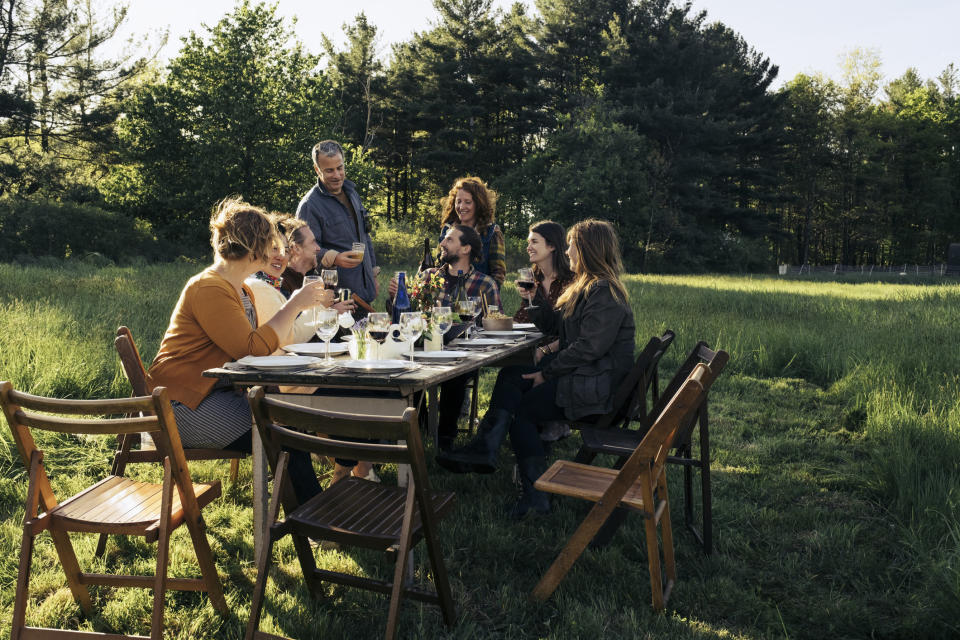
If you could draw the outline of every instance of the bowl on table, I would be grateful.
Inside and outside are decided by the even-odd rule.
[[[510,317],[497,318],[485,317],[482,321],[484,330],[507,331],[513,330],[513,319]]]

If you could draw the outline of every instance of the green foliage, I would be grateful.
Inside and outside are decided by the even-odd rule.
[[[679,337],[660,367],[669,376],[698,338],[729,351],[733,360],[710,394],[716,552],[707,558],[682,526],[682,470],[669,469],[679,577],[665,617],[650,610],[642,520],[629,517],[607,549],[586,551],[548,603],[528,604],[529,591],[584,515],[583,503],[558,498],[551,516],[513,524],[503,508],[516,497],[506,454],[501,472],[485,477],[450,475],[432,465],[429,479],[437,489],[457,492],[457,507],[439,528],[459,617],[455,637],[510,638],[648,637],[697,638],[946,637],[955,633],[960,604],[958,550],[960,511],[960,379],[942,348],[960,339],[951,313],[960,301],[960,287],[892,285],[866,281],[853,284],[728,277],[627,276],[627,284],[637,323],[638,341],[672,327]],[[116,325],[130,325],[147,362],[155,353],[181,287],[201,265],[177,264],[98,269],[72,261],[55,268],[0,264],[0,378],[37,393],[77,397],[121,396],[129,393],[111,345]],[[169,636],[199,638],[240,637],[247,617],[253,580],[249,461],[242,463],[240,480],[205,512],[214,554],[236,617],[219,618],[203,595],[178,596],[165,617]],[[317,600],[304,588],[290,543],[277,546],[279,564],[269,587],[264,630],[302,637],[317,633],[371,637],[383,632],[386,604],[382,596],[337,588]],[[48,536],[38,538],[28,621],[107,631],[142,632],[151,605],[148,591],[101,591],[98,616],[85,620],[70,597]],[[0,434],[0,574],[8,586],[15,576],[25,486],[22,465],[8,435]],[[54,487],[67,493],[107,470],[112,442],[51,436],[39,442],[56,470]],[[436,608],[409,602],[401,608],[401,628],[412,637],[438,637],[446,633]],[[388,578],[392,567],[374,553],[353,551],[319,552],[323,563]],[[148,545],[110,542],[106,563],[114,570],[150,571],[149,561],[136,559],[135,550],[153,551]],[[174,539],[171,565],[176,576],[197,575],[187,536],[181,530]],[[216,462],[190,463],[196,480],[225,479],[227,466]],[[95,536],[74,535],[82,567],[92,562]],[[555,456],[572,458],[580,441],[575,436],[557,445]],[[514,287],[504,287],[504,307],[511,311],[520,302]],[[0,594],[0,609],[9,620],[13,589]],[[487,402],[494,374],[482,375],[482,404]],[[395,482],[394,468],[380,469],[385,482]],[[156,479],[156,470],[134,469],[134,473]]]
[[[114,196],[129,194],[122,186],[132,181],[137,185],[135,210],[173,237],[189,239],[204,236],[210,209],[221,198],[236,192],[257,205],[289,212],[311,182],[312,170],[309,149],[329,131],[335,113],[323,76],[316,71],[318,59],[305,53],[274,6],[244,2],[201,36],[194,32],[185,38],[180,54],[170,62],[166,76],[141,88],[129,104],[121,134],[140,177],[124,172],[113,176],[121,182],[108,192]]]
[[[156,239],[149,223],[92,206],[48,201],[25,201],[8,199],[0,201],[0,256],[20,259],[50,256],[57,258],[82,258],[96,262],[109,261],[121,262],[133,259],[154,261],[171,259],[179,255],[171,245]]]

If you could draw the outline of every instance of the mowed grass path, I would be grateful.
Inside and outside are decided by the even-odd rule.
[[[730,352],[733,360],[711,394],[716,552],[706,558],[682,526],[681,471],[672,468],[670,478],[679,578],[665,617],[651,612],[642,522],[631,517],[605,551],[587,551],[549,602],[533,605],[526,596],[584,515],[586,504],[558,499],[550,516],[514,524],[504,514],[517,492],[509,477],[510,455],[502,451],[503,472],[483,477],[455,477],[431,466],[431,482],[457,491],[458,505],[440,530],[460,619],[448,633],[435,608],[408,602],[402,609],[400,637],[507,638],[770,638],[942,637],[956,633],[960,604],[960,508],[960,379],[957,374],[960,286],[783,281],[774,278],[630,276],[629,285],[641,346],[648,336],[672,328],[679,336],[660,368],[666,379],[699,338]],[[130,325],[146,359],[155,352],[182,284],[201,267],[180,263],[129,268],[0,266],[0,377],[35,393],[75,397],[125,395],[128,391],[111,346],[117,325]],[[170,594],[166,618],[168,638],[240,638],[254,581],[250,471],[246,461],[239,480],[206,513],[210,536],[235,616],[221,619],[201,594]],[[385,599],[353,589],[329,588],[327,600],[313,600],[304,590],[290,544],[279,545],[281,569],[273,574],[263,629],[293,637],[378,637],[385,622]],[[33,566],[33,593],[27,622],[101,631],[143,632],[149,621],[151,593],[145,590],[97,590],[97,616],[84,620],[65,586],[48,537],[41,537]],[[10,620],[25,493],[25,473],[4,425],[0,445],[0,621]],[[52,437],[44,440],[55,487],[65,496],[109,468],[110,441]],[[106,561],[109,568],[152,572],[152,550],[138,541],[112,542]],[[381,576],[390,569],[377,554],[323,552],[321,562]],[[186,535],[177,533],[171,567],[176,576],[196,572]],[[208,463],[192,465],[194,477],[226,479],[226,464]],[[83,566],[91,564],[93,536],[74,536]],[[560,444],[553,455],[571,456],[578,445],[576,436]],[[505,308],[516,308],[516,292],[507,287]],[[484,375],[484,391],[488,394],[494,373]],[[393,482],[392,468],[380,474]]]

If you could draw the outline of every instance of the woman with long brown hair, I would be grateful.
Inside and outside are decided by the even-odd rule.
[[[510,367],[502,369],[498,376],[489,407],[476,437],[462,449],[438,456],[438,463],[450,471],[489,473],[496,469],[499,446],[508,431],[519,469],[523,495],[511,511],[511,517],[520,518],[530,512],[545,513],[550,510],[549,497],[534,488],[533,484],[546,468],[545,454],[536,425],[552,420],[575,419],[610,411],[616,382],[628,373],[633,360],[635,326],[625,287],[621,280],[622,264],[616,232],[608,222],[590,219],[575,224],[568,232],[568,255],[575,278],[557,300],[556,311],[540,319],[544,330],[554,329],[560,338],[537,352],[534,367]]]
[[[438,243],[442,242],[449,230],[459,224],[474,228],[481,237],[482,255],[473,265],[478,272],[491,276],[500,288],[506,276],[505,245],[503,233],[495,221],[497,194],[479,178],[474,176],[466,176],[456,180],[442,204],[442,226]]]
[[[570,267],[564,230],[561,225],[550,220],[546,220],[530,224],[527,242],[527,251],[532,267],[535,286],[531,289],[523,289],[518,286],[518,292],[529,303],[520,307],[513,317],[516,322],[528,322],[537,320],[528,312],[528,305],[532,308],[545,312],[551,311],[562,293],[573,279],[573,273]]]

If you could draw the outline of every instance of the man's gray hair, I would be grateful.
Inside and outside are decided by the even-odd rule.
[[[312,150],[311,156],[315,165],[318,165],[318,160],[321,155],[327,157],[334,157],[338,155],[344,157],[343,149],[339,143],[333,140],[323,140],[315,145]]]

